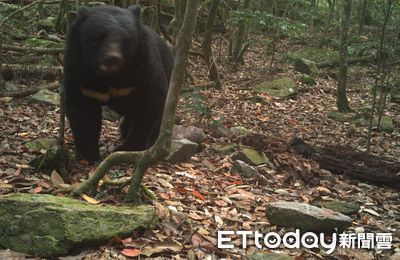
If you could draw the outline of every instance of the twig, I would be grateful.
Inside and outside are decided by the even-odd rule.
[[[4,18],[2,19],[4,20],[0,21],[0,27],[2,27],[5,22],[15,15],[19,13],[24,11],[24,10],[28,9],[33,6],[42,2],[44,1],[42,0],[37,0],[39,1],[35,1],[21,8],[16,10],[8,15]]]
[[[62,53],[64,49],[62,48],[47,48],[29,47],[14,46],[8,45],[3,45],[2,48],[3,50],[8,51],[27,52],[32,52],[40,54],[57,54]]]

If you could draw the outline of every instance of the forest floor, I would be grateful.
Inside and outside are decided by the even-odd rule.
[[[183,125],[196,125],[205,131],[207,137],[200,152],[187,163],[176,164],[160,163],[150,169],[144,179],[144,184],[158,196],[159,200],[155,203],[162,221],[155,230],[135,235],[114,246],[82,252],[81,257],[116,257],[122,248],[139,248],[152,243],[155,256],[178,259],[197,256],[200,260],[212,255],[224,258],[237,258],[241,255],[248,255],[257,250],[253,245],[245,250],[238,248],[228,252],[217,249],[217,230],[255,230],[283,232],[285,229],[271,225],[265,217],[267,203],[278,201],[292,201],[308,203],[318,198],[357,202],[366,210],[354,214],[351,230],[363,228],[364,232],[393,232],[393,248],[400,246],[400,199],[399,192],[390,188],[364,184],[346,177],[335,175],[319,169],[317,164],[306,160],[295,162],[301,171],[311,172],[315,178],[298,178],[290,173],[272,168],[259,170],[266,177],[264,181],[243,180],[238,174],[230,173],[233,161],[229,156],[212,153],[213,145],[237,142],[233,137],[217,135],[210,126],[210,120],[202,119],[196,111],[184,109],[189,99],[181,98],[178,115]],[[265,50],[258,36],[253,36],[253,44],[244,57],[245,63],[234,72],[226,59],[228,42],[224,39],[217,40],[214,47],[224,87],[220,90],[211,88],[199,91],[211,111],[211,120],[221,121],[224,127],[242,126],[254,132],[288,141],[294,137],[299,137],[313,145],[329,145],[333,144],[348,145],[357,150],[365,150],[367,128],[334,121],[327,118],[328,112],[336,110],[335,95],[337,82],[322,70],[316,79],[317,85],[312,87],[301,84],[299,73],[295,72],[291,65],[280,63],[275,64],[275,74],[268,73],[270,58],[265,55]],[[0,183],[12,185],[12,189],[0,189],[0,193],[17,192],[46,193],[54,190],[50,177],[34,172],[26,165],[35,155],[25,150],[24,143],[39,138],[56,137],[59,123],[59,107],[27,103],[29,98],[9,99],[1,98],[0,103]],[[299,92],[295,97],[288,99],[275,99],[269,96],[261,96],[263,102],[255,101],[253,86],[262,81],[283,76],[291,77],[298,82]],[[373,82],[373,66],[363,68],[362,73],[350,74],[348,93],[350,104],[354,110],[364,109],[371,100],[369,87]],[[392,134],[374,131],[372,139],[372,154],[396,159],[400,158],[400,131],[398,127]],[[382,251],[353,249],[337,249],[331,259],[371,259],[394,254],[393,250]],[[118,125],[114,122],[105,121],[102,128],[101,152],[104,157],[113,150],[118,142]],[[207,68],[200,57],[191,56],[189,70],[198,83],[206,81]],[[305,249],[293,250],[283,249],[278,250],[294,257],[326,259],[319,251]],[[84,179],[94,171],[92,167],[73,164],[74,182]],[[117,193],[111,192],[98,200],[105,203],[120,204],[127,189]],[[400,104],[388,103],[386,112],[400,123]],[[304,47],[283,42],[277,51],[281,54]],[[120,167],[112,172],[120,177],[132,175],[132,167]],[[66,131],[67,144],[72,148],[72,137],[69,127]],[[298,160],[288,155],[285,160]]]

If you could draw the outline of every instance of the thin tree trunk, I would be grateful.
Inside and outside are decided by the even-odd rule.
[[[339,60],[339,76],[337,88],[337,97],[336,101],[339,112],[350,112],[351,110],[350,106],[349,106],[346,92],[347,78],[348,66],[347,62],[348,56],[348,37],[349,25],[351,10],[351,0],[344,0],[343,3],[344,4],[343,9],[343,13],[341,25],[341,38]]]
[[[362,34],[364,27],[365,18],[367,9],[368,1],[366,0],[362,0],[362,4],[360,12],[359,23],[358,34]]]
[[[158,33],[160,33],[160,21],[161,9],[161,5],[160,0],[153,0],[154,11],[153,16],[153,29]]]
[[[246,33],[246,24],[243,22],[241,22],[238,28],[237,32],[233,41],[232,47],[232,51],[231,56],[232,60],[236,63],[240,62],[240,60],[238,60],[239,56],[239,54],[242,50],[243,46],[243,43],[245,39]],[[247,10],[249,8],[250,4],[250,0],[244,0],[243,6],[243,10]]]
[[[211,43],[212,45],[212,37],[216,16],[217,18],[217,13],[220,2],[220,0],[212,0],[210,4],[210,9],[208,18],[206,24],[206,28],[202,45],[202,49],[204,57],[209,69],[208,75],[209,79],[215,82],[217,88],[221,88],[221,82],[219,73],[217,68],[215,59],[213,55],[212,48]]]
[[[386,29],[387,24],[390,17],[391,10],[392,4],[393,4],[395,0],[388,0],[387,5],[386,13],[384,15],[385,17],[384,22],[381,28],[380,43],[378,51],[378,64],[377,73],[375,77],[375,82],[373,88],[372,106],[371,111],[370,120],[368,129],[367,146],[367,150],[369,153],[371,145],[372,128],[375,110],[376,109],[377,97],[377,90],[378,86],[382,86],[384,82],[384,78],[381,74],[384,66],[384,58],[382,55]]]

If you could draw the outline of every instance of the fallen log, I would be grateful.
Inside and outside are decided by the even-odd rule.
[[[344,175],[354,179],[365,181],[375,184],[384,185],[400,190],[400,163],[384,157],[380,157],[363,152],[355,151],[351,148],[340,146],[314,147],[299,139],[295,139],[289,144],[292,150],[306,158],[311,159],[319,163],[321,169],[328,170],[334,174]]]
[[[288,143],[285,139],[255,133],[251,133],[244,136],[240,137],[238,141],[243,144],[254,148],[265,153],[269,157],[271,161],[278,161],[275,159],[283,155],[287,157],[296,158],[295,162],[302,159],[312,161],[319,164],[319,168],[327,170],[336,175],[343,175],[349,178],[368,182],[372,184],[383,185],[400,190],[400,162],[388,158],[377,156],[363,152],[355,151],[349,147],[339,146],[313,147],[297,137]],[[284,161],[280,160],[278,165],[280,169],[289,173],[296,172],[297,168],[290,165],[291,161],[289,160]],[[311,182],[316,178],[311,175],[307,175],[307,172],[298,172],[295,178],[303,178],[306,182]]]
[[[348,59],[348,65],[351,65],[359,63],[365,63],[374,62],[376,58],[375,55],[370,55],[366,56],[358,57]],[[339,65],[339,61],[337,60],[331,60],[333,61],[328,61],[317,63],[317,67],[320,68],[324,68],[328,67],[331,68],[335,67]]]
[[[40,66],[34,66],[15,64],[1,64],[1,71],[2,75],[5,80],[10,80],[17,76],[24,78],[39,78],[48,80],[52,80],[57,79],[59,73],[62,73],[62,67]]]
[[[2,48],[2,50],[7,51],[24,52],[28,52],[40,54],[58,54],[63,53],[64,49],[62,48],[49,48],[31,47],[16,46],[8,45],[3,45]]]
[[[42,86],[37,87],[16,92],[0,92],[0,97],[10,97],[17,98],[24,97],[29,95],[34,94],[44,89],[50,90],[54,90],[58,88],[60,84],[58,81],[57,82],[53,82],[49,84]]]

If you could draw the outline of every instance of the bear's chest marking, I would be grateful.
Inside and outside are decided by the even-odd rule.
[[[107,92],[103,92],[97,91],[94,90],[81,87],[81,93],[85,96],[95,99],[102,102],[107,102],[111,100],[111,99],[123,97],[127,96],[132,93],[135,89],[135,87],[118,88],[110,87]]]

